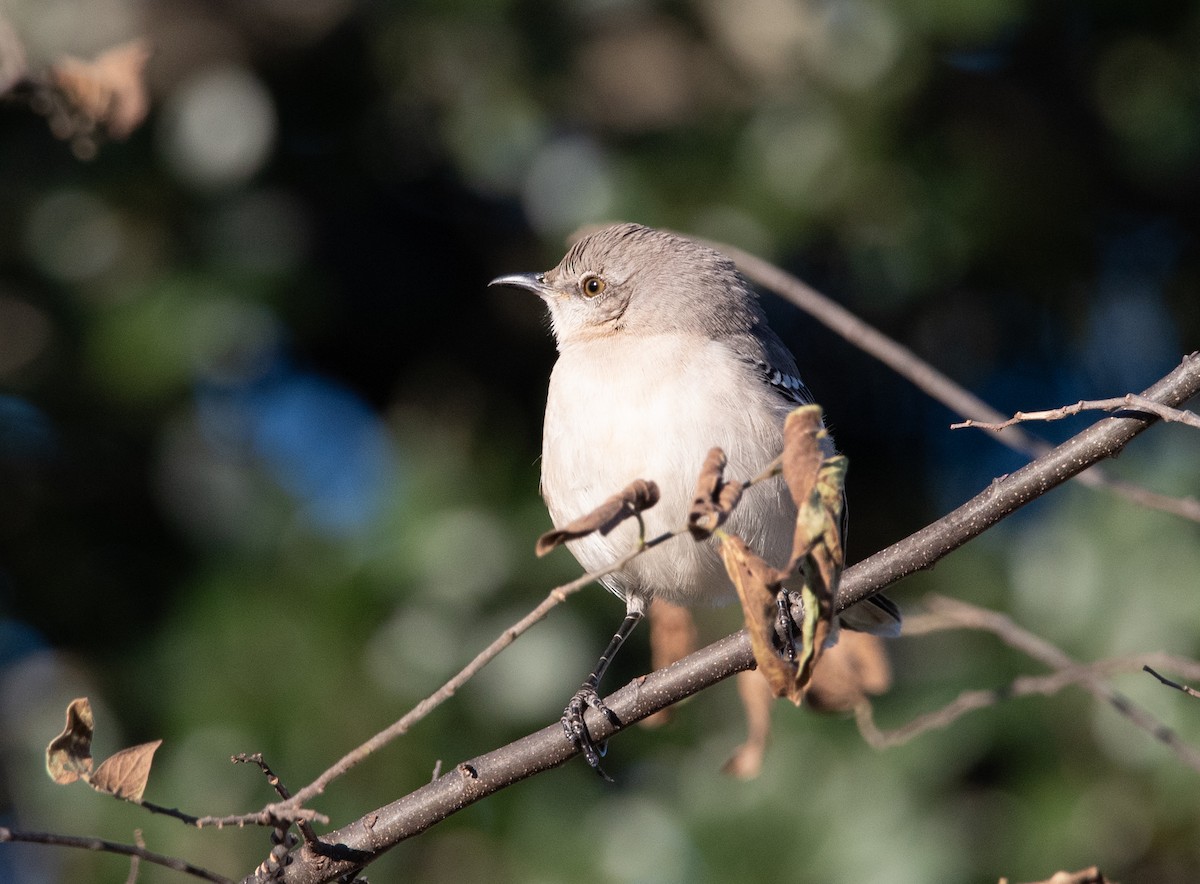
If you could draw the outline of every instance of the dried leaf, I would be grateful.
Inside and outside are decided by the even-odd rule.
[[[96,790],[114,795],[119,798],[140,802],[145,789],[155,751],[162,743],[161,739],[120,750],[102,762],[88,780],[89,784]]]
[[[798,509],[809,503],[817,482],[818,472],[824,457],[821,442],[827,436],[822,420],[822,411],[819,405],[811,404],[794,409],[786,418],[784,429],[784,446],[782,460],[782,470],[785,482]]]
[[[744,671],[737,675],[737,685],[747,722],[747,738],[734,752],[722,768],[723,772],[743,780],[754,779],[759,775],[770,734],[770,708],[773,698],[770,686],[758,672]]]
[[[687,528],[697,540],[706,539],[724,523],[740,498],[743,487],[741,483],[724,479],[724,470],[727,464],[726,455],[720,447],[714,447],[709,451],[698,478],[692,506],[687,517]]]
[[[786,572],[800,572],[802,583],[799,590],[804,609],[795,688],[801,693],[807,690],[834,631],[834,601],[843,565],[841,529],[844,503],[844,482],[847,460],[833,453],[822,424],[819,406],[806,406],[791,412],[785,425],[785,449],[783,457],[783,474],[797,506],[797,514],[792,553]]]
[[[801,588],[804,611],[804,617],[801,626],[801,641],[797,653],[797,665],[794,691],[801,697],[805,694],[817,670],[817,666],[830,644],[834,621],[833,606],[833,595],[818,581],[806,581]]]
[[[535,549],[538,556],[544,556],[557,547],[571,540],[577,539],[598,531],[602,534],[607,534],[623,521],[655,505],[661,496],[656,482],[637,479],[620,492],[608,498],[598,507],[586,515],[572,521],[565,526],[543,534],[537,541]]]
[[[853,710],[870,695],[877,695],[885,692],[891,685],[891,673],[884,643],[878,636],[843,629],[836,644],[825,651],[809,685],[806,695],[810,708],[825,712],[843,712]]]
[[[693,617],[687,609],[656,598],[652,600],[648,613],[652,668],[656,670],[666,667],[693,652],[697,645],[697,631]],[[642,720],[640,724],[649,727],[657,727],[669,722],[673,707],[666,707]]]
[[[48,746],[46,752],[46,765],[48,774],[57,784],[68,784],[82,777],[86,778],[92,770],[91,745],[94,729],[94,717],[87,697],[72,700],[66,711],[66,723],[64,729]]]
[[[727,571],[741,600],[745,622],[759,671],[763,674],[776,696],[786,696],[798,705],[803,695],[796,690],[796,667],[777,653],[774,642],[778,606],[776,601],[783,575],[760,558],[736,535],[721,533],[719,549]]]
[[[119,139],[127,136],[147,117],[149,100],[143,77],[144,70],[151,53],[147,41],[138,39],[111,48],[90,62],[66,56],[51,68],[50,75],[54,84],[77,111],[95,124],[103,125],[111,136]]]

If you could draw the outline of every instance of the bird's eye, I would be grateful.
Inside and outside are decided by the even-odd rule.
[[[590,298],[599,295],[606,289],[607,285],[604,279],[598,276],[591,275],[585,278],[582,284],[582,290],[585,295]]]

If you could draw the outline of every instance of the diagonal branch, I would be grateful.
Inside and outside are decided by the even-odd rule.
[[[988,489],[939,520],[896,544],[860,562],[844,577],[838,599],[838,611],[875,594],[891,583],[916,571],[931,567],[936,561],[1029,502],[1102,460],[1117,455],[1127,443],[1158,419],[1152,415],[1141,413],[1128,416],[1104,418],[1014,473],[994,481]],[[1177,368],[1142,394],[1145,398],[1175,409],[1200,391],[1200,351],[1186,356]]]
[[[476,801],[521,780],[564,763],[576,753],[557,723],[518,741],[461,764],[424,787],[324,837],[319,845],[302,845],[276,880],[293,884],[316,884],[359,869],[396,844],[421,832]],[[1156,421],[1152,414],[1102,420],[1015,473],[995,480],[990,487],[966,504],[911,537],[855,565],[844,573],[836,606],[839,611],[878,592],[906,575],[931,566],[940,558],[1024,505],[1095,463],[1119,452],[1129,441]],[[703,649],[664,669],[635,680],[604,700],[625,727],[754,664],[748,636],[741,631]],[[1175,370],[1142,394],[1148,398],[1173,408],[1200,392],[1200,354],[1191,354]],[[602,715],[588,714],[587,727],[594,738],[601,741],[619,731]]]
[[[753,254],[722,243],[709,242],[710,246],[733,259],[747,279],[773,292],[803,310],[853,345],[874,357],[963,418],[981,424],[1004,424],[1006,416],[947,376],[908,348],[884,334],[833,300],[782,269]],[[1101,470],[1092,470],[1077,477],[1084,484],[1107,489],[1141,505],[1200,522],[1200,500],[1164,495],[1106,475]],[[992,435],[1002,444],[1033,458],[1050,451],[1050,444],[1012,425],[1000,432],[998,425]]]

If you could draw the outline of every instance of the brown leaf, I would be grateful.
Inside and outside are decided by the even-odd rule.
[[[648,612],[652,668],[656,670],[664,668],[693,652],[697,644],[697,631],[693,617],[687,609],[656,598],[652,600]],[[666,707],[642,720],[640,724],[649,727],[658,727],[669,721],[673,707]]]
[[[724,470],[727,464],[727,457],[721,448],[715,447],[709,451],[698,478],[692,506],[687,517],[687,528],[697,540],[706,539],[724,523],[740,498],[743,487],[740,482],[728,481],[724,478]]]
[[[119,798],[140,802],[145,789],[155,751],[162,743],[161,739],[120,750],[105,760],[88,779],[89,784],[96,790],[114,795]]]
[[[654,506],[661,496],[656,482],[637,479],[620,492],[608,498],[598,507],[586,515],[572,521],[565,526],[548,532],[538,538],[535,549],[539,557],[546,555],[555,548],[569,541],[583,537],[597,531],[605,535],[626,519]]]
[[[853,710],[870,695],[877,695],[885,692],[891,685],[891,672],[883,640],[876,636],[850,630],[842,630],[835,646],[826,650],[814,672],[806,696],[811,709],[826,712],[843,712]]]
[[[82,777],[86,778],[92,770],[91,745],[94,729],[94,717],[87,697],[72,700],[66,711],[66,724],[63,731],[47,746],[46,761],[47,772],[56,783],[68,784]]]
[[[741,601],[745,622],[759,671],[764,675],[776,696],[785,696],[798,704],[803,694],[796,689],[796,666],[778,655],[774,645],[775,627],[778,608],[776,600],[783,574],[771,567],[751,550],[739,536],[722,533],[720,537],[720,552],[727,571]]]
[[[143,77],[144,68],[151,54],[148,43],[140,38],[109,49],[90,62],[70,57],[63,58],[49,70],[52,82],[79,113],[95,123],[104,126],[112,137],[120,139],[129,135],[146,117],[149,107],[149,100]]]
[[[770,684],[756,671],[742,671],[737,675],[737,685],[747,722],[747,738],[734,752],[722,768],[723,772],[743,780],[754,779],[759,775],[770,734],[770,708],[773,698]]]
[[[817,482],[818,472],[825,455],[821,442],[827,435],[822,422],[822,411],[819,405],[811,404],[794,409],[786,418],[784,429],[784,446],[782,460],[782,473],[797,508],[801,508],[810,501]]]

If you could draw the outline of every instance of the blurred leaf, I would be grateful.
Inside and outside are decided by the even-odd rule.
[[[696,650],[697,631],[693,617],[688,609],[656,598],[651,601],[648,613],[652,668],[656,670],[670,665]],[[661,726],[670,720],[673,707],[667,707],[642,720],[640,724],[650,727]]]
[[[770,685],[758,672],[747,671],[738,673],[736,684],[747,722],[747,736],[745,741],[737,747],[722,768],[722,772],[743,780],[753,779],[759,775],[770,733],[770,713],[773,697]]]
[[[136,39],[107,50],[89,62],[67,56],[51,67],[51,78],[77,112],[91,125],[102,125],[113,138],[124,139],[144,120],[149,108],[149,98],[142,75],[151,53],[147,40]]]
[[[843,712],[852,710],[868,696],[884,693],[891,686],[891,670],[883,640],[876,635],[845,629],[840,631],[837,643],[823,654],[820,665],[816,667],[807,694],[808,705],[816,711]]]

